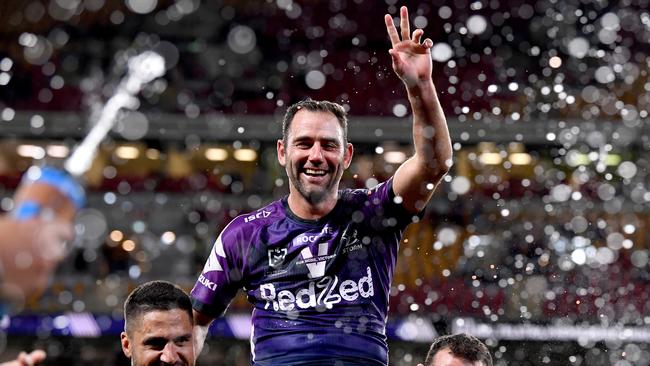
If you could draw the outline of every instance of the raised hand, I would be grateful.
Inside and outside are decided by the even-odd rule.
[[[35,350],[30,353],[22,352],[19,355],[17,359],[3,363],[0,363],[0,366],[35,366],[41,364],[46,358],[46,353],[42,350]]]
[[[431,49],[433,45],[432,39],[427,38],[421,44],[421,39],[424,32],[422,29],[416,29],[411,36],[407,8],[403,5],[400,9],[400,31],[399,34],[394,23],[391,15],[385,14],[385,20],[386,28],[391,41],[392,47],[389,52],[392,58],[393,68],[396,73],[404,82],[408,87],[413,86],[420,81],[431,80],[432,68]]]

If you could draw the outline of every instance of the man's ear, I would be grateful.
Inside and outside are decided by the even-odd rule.
[[[121,344],[123,352],[127,358],[131,358],[132,354],[132,351],[130,347],[130,343],[127,335],[126,332],[121,332],[120,336],[121,340]]]
[[[283,139],[278,139],[277,142],[277,154],[280,165],[284,167],[286,164],[286,152]]]
[[[347,143],[345,147],[344,158],[344,165],[345,169],[349,168],[350,165],[352,160],[353,154],[354,151],[353,146],[351,143]]]

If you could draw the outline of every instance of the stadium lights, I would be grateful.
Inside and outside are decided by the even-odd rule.
[[[621,162],[621,156],[617,154],[606,154],[604,158],[604,163],[608,166],[618,166]]]
[[[176,239],[176,234],[172,231],[165,231],[161,236],[161,240],[164,244],[169,245],[173,244],[173,243]]]
[[[129,239],[126,239],[122,244],[122,249],[128,252],[133,252],[131,251],[135,250],[136,244],[133,240]]]
[[[120,158],[122,159],[129,160],[135,159],[139,156],[140,152],[138,148],[134,146],[120,146],[115,149],[115,155]]]
[[[457,318],[452,321],[452,333],[467,333],[483,339],[515,340],[520,341],[563,341],[586,342],[639,342],[646,343],[650,341],[650,333],[646,327],[590,325],[580,324],[526,324],[490,323],[480,322],[470,318]]]
[[[148,159],[153,160],[158,160],[160,157],[160,151],[154,148],[148,148],[145,153],[145,155]]]
[[[28,144],[24,144],[18,146],[16,150],[17,154],[22,157],[30,158],[35,159],[41,159],[45,157],[45,149],[39,146],[35,145]]]
[[[242,148],[244,149],[239,149],[235,150],[234,154],[234,158],[239,161],[244,162],[251,162],[256,160],[257,158],[257,153],[254,149]]]
[[[481,164],[486,165],[498,165],[502,163],[503,157],[499,151],[499,150],[494,142],[480,142],[477,147],[478,159]]]
[[[570,150],[566,155],[566,161],[569,166],[575,167],[585,165],[591,164],[591,160],[588,154],[581,153],[575,150]]]
[[[567,153],[566,157],[566,161],[569,166],[574,167],[588,165],[595,161],[598,157],[598,153],[594,152],[587,154],[579,152],[576,150],[572,150]],[[600,158],[603,163],[607,166],[617,166],[621,163],[622,159],[619,154],[606,154]]]
[[[503,159],[500,153],[494,152],[485,152],[480,154],[479,159],[480,162],[485,165],[500,165]]]
[[[211,161],[225,161],[228,157],[228,152],[226,149],[220,148],[207,148],[204,153],[205,158]]]
[[[508,158],[509,161],[514,165],[528,165],[532,162],[532,158],[528,153],[524,153],[518,152],[520,153],[511,153]]]
[[[119,242],[124,238],[124,234],[119,230],[113,230],[110,234],[109,236],[111,240],[115,242]]]
[[[64,158],[68,156],[69,154],[69,149],[67,146],[59,144],[51,144],[46,147],[47,155],[54,158]]]
[[[404,152],[400,151],[388,151],[383,154],[385,162],[392,164],[399,164],[403,163],[406,159],[406,155]]]

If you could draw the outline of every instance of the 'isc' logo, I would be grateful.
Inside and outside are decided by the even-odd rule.
[[[244,218],[244,222],[247,223],[256,219],[263,218],[267,218],[271,213],[271,212],[264,210],[263,210],[253,214],[252,214]]]

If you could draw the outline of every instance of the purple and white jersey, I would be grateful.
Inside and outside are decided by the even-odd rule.
[[[222,315],[238,290],[242,287],[255,307],[252,316],[253,329],[251,339],[252,365],[387,365],[388,355],[385,332],[390,287],[402,232],[414,217],[393,200],[392,179],[369,190],[340,190],[338,204],[328,215],[317,221],[302,220],[290,211],[286,198],[272,203],[255,212],[237,217],[223,230],[217,239],[201,274],[191,293],[194,308],[201,313],[215,317]]]

